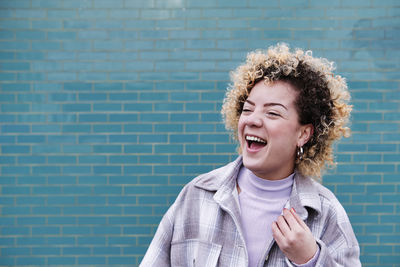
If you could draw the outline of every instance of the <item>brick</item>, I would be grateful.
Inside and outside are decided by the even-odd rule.
[[[0,64],[0,68],[5,71],[22,71],[29,70],[30,68],[30,64],[26,62],[3,62]]]
[[[56,257],[48,257],[48,263],[54,265],[71,265],[75,264],[75,257],[65,257],[60,256]]]
[[[78,259],[78,263],[81,264],[102,264],[102,265],[106,263],[106,257],[98,257],[93,256],[89,257],[79,257]]]
[[[29,265],[33,264],[38,265],[43,265],[45,264],[45,260],[44,258],[34,257],[19,257],[21,258],[16,258],[16,264],[19,265]]]
[[[72,176],[49,176],[48,179],[48,183],[49,185],[54,184],[75,184],[76,182],[76,178]]]
[[[73,206],[75,207],[68,207],[68,206],[63,208],[63,214],[66,215],[86,215],[91,213],[92,208],[87,206],[85,207],[79,207]]]
[[[202,164],[203,165],[190,165],[184,166],[184,173],[187,174],[193,174],[193,176],[198,175],[202,173],[206,173],[214,169],[214,166]]]
[[[137,124],[125,124],[124,127],[125,132],[135,132],[140,133],[149,132],[147,133],[153,132],[153,129],[152,124],[146,124],[140,123],[140,127],[139,128],[139,123]]]
[[[84,247],[64,247],[62,250],[62,254],[65,255],[88,255],[90,252],[90,248]]]
[[[177,144],[175,145],[174,143],[173,145],[165,144],[166,145],[160,144],[162,145],[155,145],[155,153],[159,154],[166,153],[183,153],[183,145]]]
[[[199,95],[198,93],[186,92],[182,92],[180,93],[171,93],[171,100],[174,101],[197,101],[199,99]]]
[[[94,104],[93,106],[93,110],[94,112],[103,111],[122,111],[121,104],[98,103],[100,104]]]
[[[42,185],[46,184],[46,177],[40,175],[36,176],[32,176],[28,175],[30,176],[23,176],[18,178],[18,184],[22,184],[38,185]]]
[[[381,257],[382,258],[381,262],[383,263],[394,264],[399,262],[400,258],[398,255],[387,255],[389,256]]]
[[[32,248],[32,254],[37,255],[60,255],[61,253],[61,248],[53,247],[49,247],[43,246],[39,248]]]
[[[123,256],[119,256],[117,257],[109,257],[109,264],[117,264],[130,265],[135,264],[135,259],[133,257]]]
[[[7,81],[12,81],[16,80],[16,75],[12,73],[0,73],[0,80]],[[23,80],[22,78],[21,80]]]
[[[83,174],[87,174],[91,172],[91,168],[88,166],[76,166],[72,165],[74,166],[63,166],[62,169],[62,173],[67,174],[79,174],[77,173]]]
[[[0,156],[0,162],[2,162],[2,164],[15,164],[16,160],[15,161],[15,157],[5,156]]]
[[[397,112],[388,112],[384,114],[384,120],[387,121],[396,121],[400,118]],[[392,130],[396,130],[396,124],[387,124],[385,128],[388,128]],[[394,104],[393,107],[393,109],[398,109],[397,104]],[[384,103],[386,104],[386,106],[391,104],[389,103]]]
[[[3,207],[3,214],[6,215],[24,215],[29,214],[30,208],[28,207],[12,207],[14,208],[9,207],[5,207],[4,209]],[[14,225],[12,224],[11,224],[7,226]]]
[[[61,111],[62,108],[61,105],[57,104],[49,104],[41,103],[38,105],[32,105],[31,108],[33,112],[57,112]],[[48,127],[52,127],[52,126],[48,125],[50,126]]]
[[[142,155],[139,160],[141,164],[153,164],[160,163],[160,164],[164,163],[168,163],[168,158],[167,156],[149,155]]]
[[[21,114],[17,116],[17,121],[23,123],[45,123],[46,121],[51,122],[53,121],[53,116],[48,117],[44,114]],[[36,111],[36,108],[35,108],[31,111]],[[38,106],[42,106],[41,103],[40,105],[36,105]]]
[[[7,114],[0,114],[0,122],[5,123],[11,123],[16,121],[16,117],[15,115]]]
[[[15,240],[17,240],[17,245],[21,246],[32,245],[44,245],[46,244],[46,240],[45,237],[19,237]]]
[[[76,32],[70,31],[64,31],[62,32],[48,32],[47,37],[48,40],[75,40],[77,35],[76,36]]]
[[[125,174],[133,174],[137,175],[138,174],[142,174],[151,173],[152,166],[137,166],[133,165],[131,166],[124,166],[123,169],[125,170],[123,170]]]
[[[110,184],[136,184],[137,182],[137,177],[135,176],[131,176],[125,175],[123,176],[110,176],[109,181]]]
[[[395,165],[393,164],[368,164],[367,167],[367,171],[370,172],[386,172],[391,173],[395,171]]]
[[[354,157],[354,161],[357,162],[380,162],[382,157],[378,154],[355,154]]]
[[[33,207],[32,210],[33,213],[39,215],[60,215],[61,213],[61,208],[59,207],[51,207],[46,206],[42,207]]]
[[[73,132],[78,133],[76,132],[86,133],[90,132],[90,125],[80,125],[75,124],[71,125],[63,125],[62,131],[66,133],[70,133]]]
[[[125,113],[123,114],[110,114],[109,117],[109,121],[116,122],[134,122],[138,120],[138,115],[133,113],[134,114]]]
[[[154,111],[183,111],[183,103],[155,103],[154,106]],[[152,108],[148,106],[150,105],[146,105],[146,109],[149,110]],[[139,103],[138,105],[140,105]],[[126,106],[128,106],[127,104]],[[134,104],[133,106],[135,106]]]
[[[122,171],[120,166],[94,166],[93,169],[94,173],[97,174],[121,174],[121,170]]]
[[[142,195],[151,194],[153,191],[155,189],[151,186],[136,186],[132,187],[130,186],[125,188],[125,193],[128,195]]]
[[[28,248],[2,248],[1,250],[3,255],[18,256],[29,255],[30,253],[30,249]]]
[[[14,136],[3,135],[1,136],[0,137],[0,143],[4,144],[7,143],[15,143],[16,141],[16,137]]]
[[[201,155],[200,158],[200,163],[204,163],[223,164],[225,162],[229,161],[229,160],[228,156],[222,155]]]
[[[198,122],[199,120],[199,114],[197,113],[177,113],[175,114],[171,114],[170,119],[171,122]]]
[[[94,188],[94,192],[97,194],[104,194],[117,195],[121,195],[122,191],[122,189],[121,187],[113,186],[105,186],[99,185],[101,186],[97,186]],[[115,209],[114,211],[110,211],[112,210],[112,207],[108,207],[105,209],[109,210],[108,212],[116,213],[121,214],[121,210],[119,209]],[[101,212],[98,208],[97,210],[101,215]]]
[[[53,30],[58,29],[58,30],[62,29],[63,24],[62,23],[60,20],[38,20],[36,21],[32,21],[32,29],[49,29]],[[21,28],[30,28],[27,26],[23,27]],[[21,24],[25,21],[22,21],[18,24]]]
[[[17,200],[17,204],[20,205],[44,205],[45,203],[45,198],[43,197],[19,197]],[[29,224],[34,224],[35,220],[38,221],[42,221],[40,222],[44,223],[44,218],[21,218],[21,217],[17,220],[19,224],[21,224],[23,220],[25,223],[28,222],[29,219],[32,219],[30,223],[29,221]]]
[[[393,213],[394,209],[394,206],[392,205],[370,205],[366,206],[366,212],[369,213]]]
[[[82,101],[105,101],[107,98],[107,94],[105,93],[79,93],[78,96],[79,100]]]
[[[338,146],[338,150],[342,152],[360,152],[367,151],[367,145],[363,144],[339,144]]]
[[[30,131],[30,127],[27,125],[3,125],[1,128],[2,132],[5,133],[27,133]],[[38,138],[32,137],[31,136],[30,139],[31,141],[35,140],[38,141]],[[21,111],[25,111],[21,108],[24,108],[24,106],[17,106],[17,108],[21,110]],[[18,142],[19,142],[24,139],[24,137],[19,137]],[[30,137],[28,137],[25,137],[25,141],[26,140]],[[13,109],[16,108],[16,107],[13,107]],[[7,112],[6,110],[5,112]],[[40,137],[39,138],[40,140]]]
[[[169,120],[169,115],[164,113],[141,113],[140,116],[140,121],[147,122],[168,122]]]
[[[391,144],[369,144],[368,147],[368,151],[379,152],[392,152],[396,151],[396,147]]]
[[[30,153],[30,146],[24,145],[6,145],[2,146],[2,153],[5,154],[26,154]]]
[[[74,238],[72,237],[47,237],[47,240],[48,244],[57,245],[58,245],[62,244],[67,246],[75,244],[74,243]],[[57,220],[65,219],[65,221],[71,221],[72,221],[70,217],[69,220],[67,220],[67,218],[58,217],[56,221],[55,219],[54,222],[59,221]],[[52,224],[54,218],[52,218]]]
[[[7,175],[8,174],[14,174],[18,175],[25,174],[29,174],[30,170],[29,167],[25,167],[7,166],[3,166],[1,169],[3,173]]]
[[[362,164],[358,164],[346,165],[342,164],[344,165],[340,165],[336,168],[341,172],[348,173],[352,173],[363,172],[365,170],[365,166]]]

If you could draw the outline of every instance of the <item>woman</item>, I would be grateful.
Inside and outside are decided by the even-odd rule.
[[[316,181],[326,165],[333,165],[332,143],[349,132],[346,126],[351,109],[347,103],[349,95],[344,79],[333,74],[333,64],[324,59],[314,58],[311,53],[298,50],[291,52],[285,44],[280,44],[265,51],[252,52],[248,55],[246,63],[239,67],[232,74],[233,85],[228,90],[222,109],[227,129],[232,130],[240,143],[238,159],[230,164],[206,174],[201,175],[185,186],[174,203],[164,216],[140,266],[335,266],[361,266],[359,259],[359,246],[345,211],[333,194]]]

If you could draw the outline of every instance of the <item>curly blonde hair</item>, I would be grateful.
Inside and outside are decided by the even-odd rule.
[[[321,178],[321,173],[325,167],[331,167],[335,165],[332,146],[334,141],[350,135],[350,130],[347,125],[352,106],[348,105],[350,97],[345,79],[338,75],[333,75],[334,64],[326,59],[313,57],[311,51],[305,51],[298,49],[291,52],[287,44],[279,44],[269,47],[267,51],[258,50],[248,54],[246,62],[231,73],[232,83],[228,88],[221,111],[227,129],[233,131],[234,138],[237,139],[238,123],[244,103],[255,84],[263,80],[267,82],[282,81],[289,83],[298,91],[298,96],[295,104],[299,115],[299,123],[303,125],[311,123],[315,129],[309,141],[303,146],[304,154],[302,158],[297,158],[295,164],[296,170],[305,176],[309,176],[316,179]],[[241,147],[238,152],[241,153]]]

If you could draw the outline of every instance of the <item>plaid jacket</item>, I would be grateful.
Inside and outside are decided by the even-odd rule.
[[[236,179],[243,161],[240,156],[237,160],[223,167],[199,176],[185,186],[174,203],[165,214],[149,247],[140,265],[141,267],[154,266],[160,267],[169,266],[175,267],[182,266],[197,266],[201,267],[216,266],[248,266],[248,256],[240,222],[240,210],[237,200]],[[316,266],[345,266],[354,267],[361,266],[359,259],[359,246],[345,211],[334,195],[326,188],[309,178],[302,177],[296,173],[290,198],[285,207],[289,208],[293,207],[311,230],[320,248],[320,252]],[[259,262],[258,267],[265,266],[294,266],[284,255],[272,238],[265,250],[263,260]]]

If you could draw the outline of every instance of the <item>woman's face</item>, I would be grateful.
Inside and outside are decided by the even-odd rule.
[[[296,151],[298,146],[302,146],[307,142],[311,135],[313,129],[311,125],[299,125],[299,117],[295,105],[297,93],[290,84],[282,81],[278,81],[273,83],[266,83],[262,80],[254,86],[244,104],[238,125],[238,137],[242,150],[244,166],[249,169],[257,176],[265,179],[274,180],[282,179],[290,175],[294,170]]]

